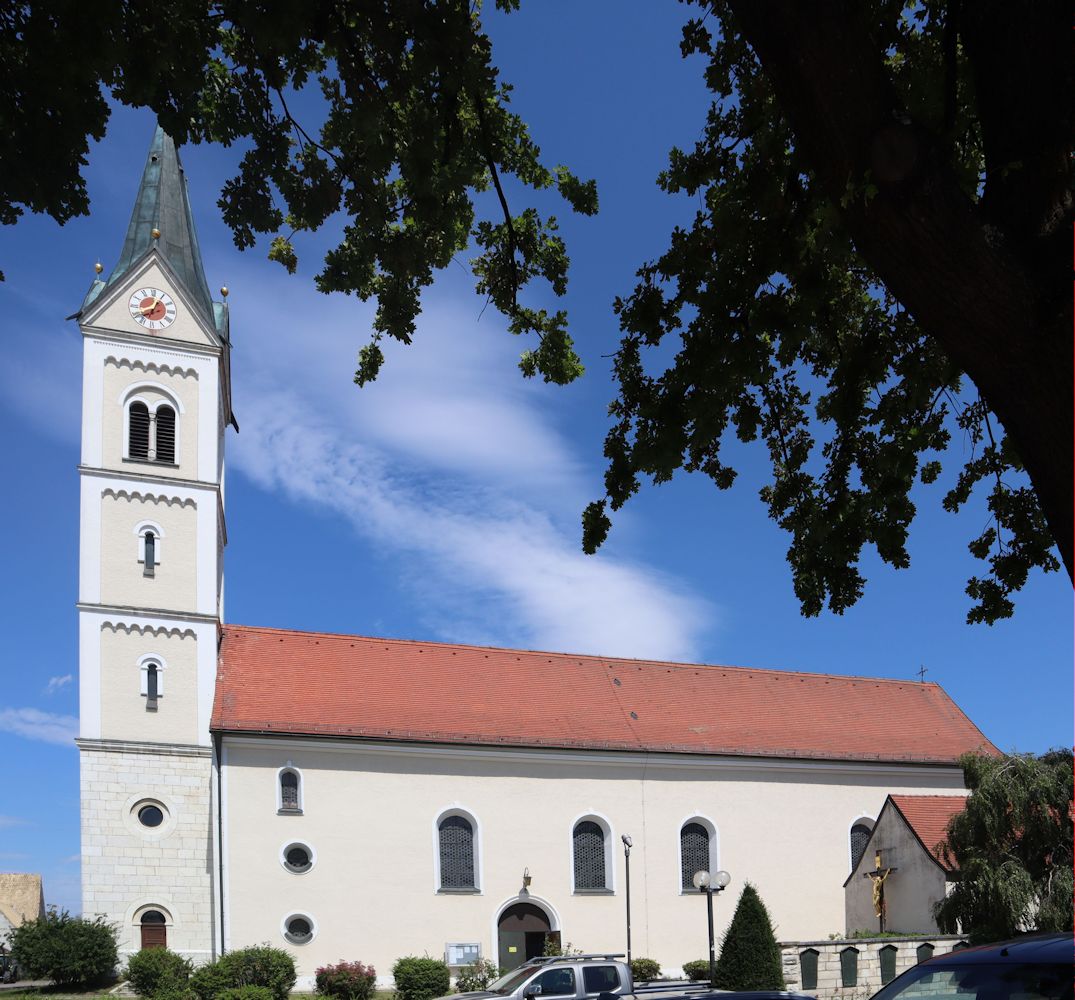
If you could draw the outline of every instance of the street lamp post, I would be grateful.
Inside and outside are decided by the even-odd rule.
[[[706,893],[708,926],[710,988],[715,989],[715,972],[716,964],[713,913],[713,894],[722,892],[730,882],[731,878],[728,872],[721,870],[712,875],[707,871],[696,872],[692,880],[695,887],[700,891]]]
[[[633,845],[632,838],[627,834],[622,834],[621,839],[624,847],[625,861],[626,912],[626,953],[628,969],[631,965],[631,908],[630,885],[630,852]]]

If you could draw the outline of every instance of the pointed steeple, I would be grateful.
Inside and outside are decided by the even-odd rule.
[[[189,200],[185,175],[173,141],[158,124],[152,141],[122,250],[117,263],[99,291],[113,285],[154,247],[167,261],[206,320],[217,328],[219,323],[205,276]]]

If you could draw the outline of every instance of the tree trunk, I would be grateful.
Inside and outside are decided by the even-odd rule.
[[[834,205],[839,205],[848,191],[871,181],[879,190],[874,198],[853,197],[843,215],[857,249],[924,330],[939,341],[956,364],[966,372],[1006,429],[1027,471],[1070,578],[1075,579],[1073,555],[1073,491],[1072,328],[1070,286],[1058,298],[1054,281],[1056,252],[1069,252],[1071,201],[1054,203],[1056,228],[1035,240],[1028,237],[997,225],[960,188],[940,140],[905,117],[888,78],[875,5],[797,0],[728,0],[741,30],[755,51],[796,134],[798,144]],[[1061,268],[1070,274],[1070,259]]]

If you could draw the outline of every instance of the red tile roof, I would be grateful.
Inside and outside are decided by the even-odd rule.
[[[645,661],[235,626],[224,627],[212,723],[215,731],[324,735],[384,740],[533,747],[576,748],[830,759],[909,761],[951,764],[966,750],[997,751],[936,683]]]
[[[946,870],[954,870],[946,863],[937,847],[946,839],[946,830],[949,820],[965,808],[966,796],[938,795],[890,795],[890,799],[930,855]]]

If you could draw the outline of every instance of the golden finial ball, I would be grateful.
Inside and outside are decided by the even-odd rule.
[[[161,234],[160,230],[154,227],[151,231],[152,238],[156,240],[160,238]]]
[[[103,266],[100,261],[95,263],[94,268],[95,272],[98,274],[102,273],[103,269]]]
[[[227,286],[221,286],[220,291],[222,297],[227,298],[228,294],[229,294],[229,290]]]

